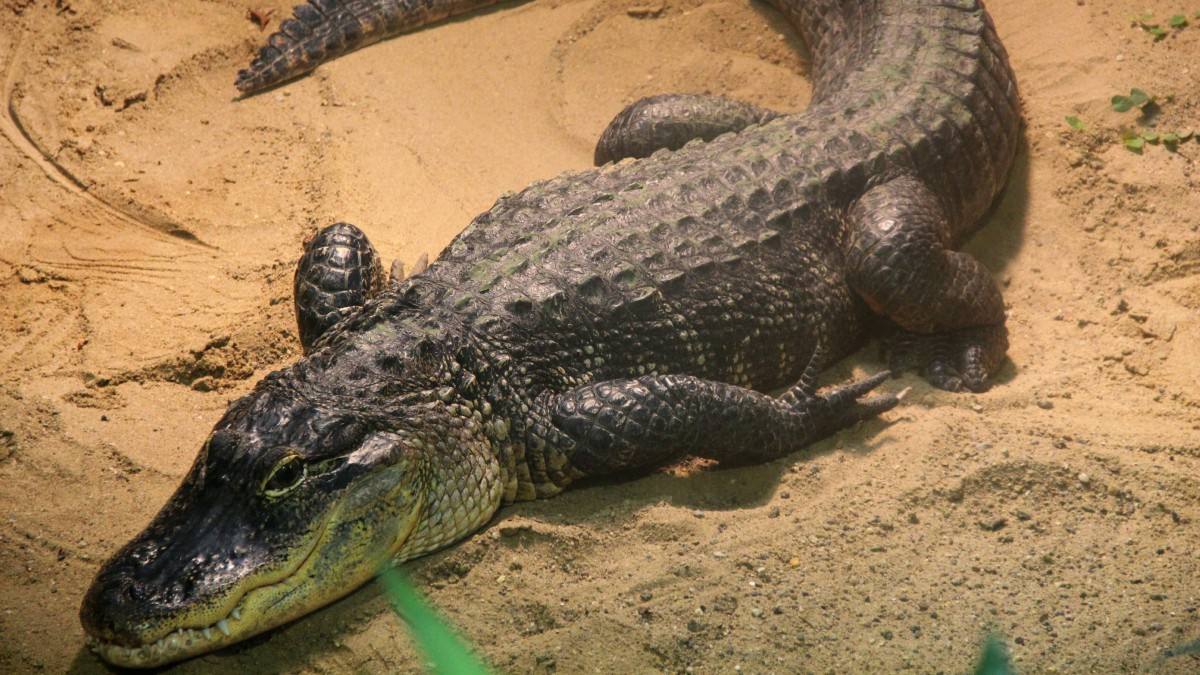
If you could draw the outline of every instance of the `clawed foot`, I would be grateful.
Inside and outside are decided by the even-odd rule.
[[[991,385],[989,378],[998,368],[1008,347],[1006,330],[1003,325],[973,328],[949,333],[928,335],[899,331],[884,339],[882,346],[891,371],[898,374],[910,369],[917,369],[930,384],[940,389],[954,392],[969,391],[978,393],[986,391]]]
[[[828,420],[830,430],[837,430],[876,416],[895,407],[907,395],[908,389],[894,394],[878,394],[865,399],[861,399],[891,376],[891,372],[883,371],[818,393],[816,384],[817,376],[823,364],[825,351],[819,346],[814,352],[799,381],[779,398],[797,412],[810,412],[816,408]]]

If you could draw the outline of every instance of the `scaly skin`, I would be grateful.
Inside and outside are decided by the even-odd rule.
[[[541,182],[501,200],[471,223],[427,270],[386,288],[359,308],[374,256],[363,240],[309,249],[297,272],[298,285],[354,258],[368,261],[358,275],[339,273],[322,293],[296,299],[298,318],[350,315],[315,338],[305,359],[268,377],[224,414],[183,485],[150,526],[103,567],[84,601],[80,616],[100,655],[116,664],[151,667],[239,641],[315,609],[368,580],[385,561],[409,559],[459,540],[486,522],[503,503],[554,495],[581,477],[646,468],[688,454],[741,463],[777,457],[897,404],[895,394],[862,398],[883,380],[882,374],[820,394],[813,384],[821,367],[859,347],[868,336],[873,310],[899,329],[897,360],[914,359],[933,383],[947,389],[982,389],[1007,348],[998,288],[978,262],[954,250],[972,231],[1005,182],[1019,139],[1019,106],[1011,72],[988,17],[973,0],[776,0],[813,49],[815,90],[808,112],[747,120],[747,107],[706,96],[669,97],[633,106],[616,119],[596,156],[651,155]],[[478,5],[435,0],[403,21],[396,9],[416,7],[385,0],[316,0],[298,12],[306,33],[289,24],[237,83],[247,93],[302,73],[325,59],[444,14]],[[797,381],[777,399],[762,393]],[[339,225],[317,237],[346,235]]]
[[[711,140],[724,133],[739,131],[747,127],[775,119],[780,114],[748,103],[717,96],[671,94],[648,97],[636,102],[619,113],[600,136],[593,159],[597,165],[625,158],[644,158],[663,148],[676,151],[694,139]]]
[[[299,337],[304,353],[310,351],[313,342],[322,334],[382,289],[384,281],[380,258],[363,233],[355,226],[345,223],[338,223],[324,229],[307,242],[294,279],[294,295]]]

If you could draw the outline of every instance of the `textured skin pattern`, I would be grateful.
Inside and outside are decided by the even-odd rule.
[[[551,179],[501,199],[460,234],[427,271],[388,291],[334,331],[327,348],[296,369],[336,393],[348,385],[323,372],[336,363],[375,364],[379,382],[399,376],[378,364],[415,350],[468,372],[510,433],[494,446],[504,474],[506,500],[552,495],[586,472],[573,458],[591,451],[577,429],[562,429],[555,402],[595,383],[679,374],[760,391],[789,385],[821,344],[824,358],[837,359],[863,343],[871,309],[893,320],[903,332],[892,341],[894,363],[918,365],[934,384],[950,389],[983,389],[1007,347],[998,288],[978,262],[953,250],[969,235],[1002,187],[1018,143],[1020,120],[1016,86],[990,21],[978,2],[781,0],[776,5],[796,24],[815,53],[815,101],[805,113],[779,116],[709,140],[695,139],[676,150]],[[684,118],[636,136],[646,149],[672,147],[698,111],[721,109],[710,97],[671,97],[627,108],[609,128],[619,130],[677,106]],[[374,343],[363,336],[383,334],[388,338]]]
[[[247,69],[239,71],[235,84],[243,95],[255,93],[310,72],[320,64],[392,36],[459,14],[496,3],[500,0],[311,0],[294,8],[294,17],[281,23],[280,30],[270,36]]]
[[[892,408],[899,402],[895,396],[882,396],[859,403],[856,399],[886,379],[887,372],[820,394],[799,385],[778,399],[748,389],[689,376],[667,375],[601,382],[581,387],[558,399],[553,412],[553,425],[579,444],[570,461],[587,475],[600,475],[657,465],[689,452],[721,461],[751,462],[768,460],[798,449],[834,431]]]
[[[359,309],[369,297],[377,293],[383,286],[382,266],[378,255],[361,230],[347,223],[337,223],[322,230],[308,241],[294,278],[294,302],[300,340],[304,352],[308,353],[318,337],[352,311]]]
[[[884,374],[819,395],[812,386],[821,367],[862,345],[875,310],[897,326],[892,358],[921,367],[934,384],[953,389],[982,387],[1006,348],[999,293],[982,267],[955,249],[975,228],[1003,185],[1019,142],[1019,105],[1013,77],[990,20],[976,0],[774,0],[812,48],[815,86],[811,108],[680,147],[540,182],[502,199],[472,222],[427,269],[386,288],[323,332],[306,358],[269,376],[228,410],[182,488],[151,527],[103,567],[82,610],[84,626],[114,663],[149,666],[229,643],[294,618],[352,590],[385,553],[400,561],[451,543],[485,522],[503,502],[554,495],[581,477],[649,466],[686,454],[752,462],[780,455],[896,404],[895,394],[862,399]],[[244,92],[300,73],[326,59],[422,22],[479,5],[451,0],[311,0],[238,81]],[[336,227],[329,248],[310,247],[296,275],[320,290],[298,298],[301,321],[327,297],[358,293],[343,264],[369,249]],[[180,631],[221,621],[241,601],[243,622],[224,638],[161,650]],[[308,472],[285,496],[265,494],[281,453],[293,453]],[[667,149],[692,122],[684,119],[647,145]],[[171,569],[183,572],[190,592],[176,595]],[[761,394],[796,383],[777,400]],[[151,566],[138,559],[143,550],[158,557]],[[376,278],[370,261],[358,281]],[[277,581],[297,559],[304,567]]]
[[[778,117],[778,113],[748,103],[717,96],[693,94],[667,94],[640,99],[620,112],[602,133],[595,150],[594,161],[597,166],[626,158],[645,158],[660,149],[677,150],[693,139],[711,140],[725,133],[736,132],[752,125],[759,124]]]
[[[903,370],[906,365],[924,367],[926,378],[941,389],[983,391],[988,387],[987,377],[999,364],[1007,348],[1003,299],[989,272],[973,257],[950,249],[952,231],[934,194],[915,178],[903,177],[872,187],[848,212],[852,236],[846,259],[847,281],[875,311],[887,316],[910,335],[906,339],[893,342],[891,367]],[[902,344],[907,344],[907,363],[900,357]]]

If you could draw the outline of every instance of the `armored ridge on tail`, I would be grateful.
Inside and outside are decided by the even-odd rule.
[[[272,34],[249,67],[239,72],[235,83],[241,94],[251,94],[298,77],[315,69],[318,65],[379,41],[437,21],[495,4],[501,0],[310,0],[294,8],[294,18],[283,21],[278,32]]]
[[[1003,304],[996,285],[979,262],[955,249],[972,231],[1003,185],[1019,141],[1018,99],[1006,57],[983,7],[969,0],[777,0],[814,52],[814,102],[804,114],[781,114],[711,96],[667,96],[636,103],[614,120],[596,153],[600,161],[640,156],[542,182],[502,199],[472,222],[428,269],[370,296],[382,266],[357,229],[341,224],[315,238],[297,270],[297,312],[311,350],[299,363],[269,376],[221,418],[184,483],[148,528],[105,564],[82,604],[82,621],[101,657],[120,665],[153,666],[222,647],[301,616],[355,589],[389,559],[405,560],[457,541],[487,522],[503,502],[554,495],[580,478],[651,467],[687,454],[737,462],[773,459],[897,404],[895,394],[867,396],[885,373],[823,392],[814,386],[821,367],[863,344],[874,311],[900,331],[893,362],[918,365],[933,384],[946,389],[982,390],[1006,352]],[[475,3],[312,0],[282,30],[238,82],[246,93],[312,69],[319,61]],[[760,392],[793,385],[776,399]]]

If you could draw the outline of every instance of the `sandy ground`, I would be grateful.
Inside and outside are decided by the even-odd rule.
[[[934,391],[910,374],[907,406],[773,464],[733,470],[674,470],[504,509],[487,529],[457,546],[409,565],[416,581],[499,670],[519,672],[965,671],[989,628],[1009,636],[1018,667],[1027,672],[1197,672],[1200,657],[1165,651],[1200,637],[1200,198],[1197,142],[1132,154],[1115,139],[1135,115],[1112,112],[1107,99],[1136,85],[1161,96],[1160,132],[1200,125],[1200,20],[1159,43],[1129,25],[1132,12],[1150,9],[1161,19],[1185,7],[1158,0],[992,0],[991,8],[1020,80],[1027,110],[1027,143],[1002,203],[971,247],[1003,282],[1010,307],[1011,360],[992,392],[973,397]],[[806,65],[792,32],[764,5],[722,0],[553,0],[511,4],[382,44],[321,68],[314,76],[256,98],[234,103],[232,78],[262,38],[240,1],[0,0],[0,54],[7,107],[0,123],[0,672],[102,670],[83,646],[76,608],[99,563],[144,525],[175,487],[226,403],[299,353],[291,318],[290,275],[303,237],[339,218],[362,225],[388,259],[433,253],[504,191],[589,163],[593,141],[610,117],[636,97],[667,91],[715,91],[789,110],[807,101]],[[336,605],[238,649],[184,663],[178,671],[411,672],[422,663],[372,585]],[[830,373],[828,381],[881,366],[872,348]],[[1064,115],[1083,118],[1088,131],[1069,130]],[[282,12],[291,2],[261,2]]]

